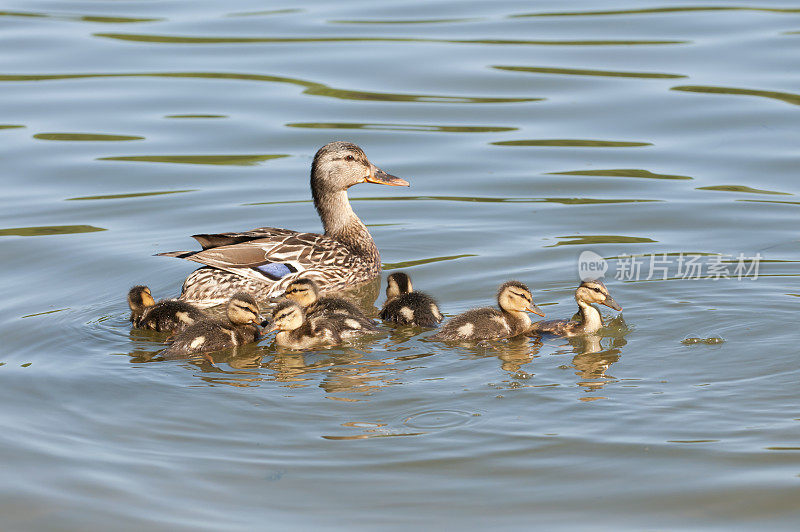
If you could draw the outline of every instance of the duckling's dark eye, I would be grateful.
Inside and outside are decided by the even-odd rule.
[[[354,161],[355,159],[356,158],[352,155],[346,155],[345,158],[346,161]]]
[[[602,291],[598,288],[594,287],[592,288],[595,292],[599,293]]]

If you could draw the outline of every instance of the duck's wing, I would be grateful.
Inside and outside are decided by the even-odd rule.
[[[346,246],[331,238],[320,234],[299,232],[285,229],[263,227],[248,232],[193,235],[204,249],[197,251],[182,251],[159,253],[158,255],[182,258],[236,274],[240,276],[267,283],[274,283],[279,280],[283,286],[297,277],[310,277],[323,282],[338,281],[330,278],[333,270],[347,270],[358,260]]]
[[[279,228],[267,227],[263,227],[243,232],[230,232],[214,234],[204,234],[192,235],[201,245],[203,250],[242,243],[258,239],[280,238],[298,234],[296,231]],[[301,233],[310,235],[313,233]]]

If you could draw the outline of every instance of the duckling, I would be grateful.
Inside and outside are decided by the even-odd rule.
[[[199,321],[180,332],[176,335],[172,344],[161,353],[167,358],[172,358],[221,350],[239,346],[258,341],[260,337],[259,324],[259,310],[256,300],[251,294],[244,292],[238,292],[231,297],[226,306],[227,322],[221,320],[207,319]]]
[[[500,286],[497,297],[497,301],[500,310],[488,307],[470,310],[451,319],[443,325],[442,330],[430,338],[435,340],[454,341],[495,339],[512,337],[525,332],[530,328],[531,321],[526,311],[544,316],[543,312],[532,302],[532,296],[529,289],[525,284],[518,281],[509,281]]]
[[[273,326],[270,332],[278,331],[275,337],[275,342],[277,346],[298,350],[338,344],[342,342],[342,338],[336,325],[325,318],[319,318],[313,321],[308,319],[301,306],[294,301],[285,298],[273,308]]]
[[[356,317],[367,318],[359,307],[347,299],[330,295],[326,295],[320,296],[320,291],[319,286],[313,279],[307,278],[301,278],[293,281],[288,285],[283,296],[296,302],[302,307],[309,318],[339,313]]]
[[[387,299],[379,313],[380,320],[394,322],[401,325],[412,325],[426,327],[436,327],[443,319],[437,303],[432,297],[422,292],[414,291],[409,276],[401,271],[388,276],[386,293]]]
[[[355,304],[343,298],[329,295],[320,296],[318,284],[313,279],[303,278],[294,281],[287,286],[285,297],[298,303],[303,309],[307,319],[313,321],[321,318],[325,318],[335,322],[345,337],[355,336],[365,333],[377,332],[378,328]]]
[[[130,320],[135,328],[149,329],[161,332],[173,332],[178,331],[200,320],[208,318],[202,310],[187,302],[173,299],[162,299],[156,303],[149,288],[143,285],[139,285],[131,288],[128,294],[128,303],[131,310]]]
[[[575,299],[579,307],[579,311],[582,321],[561,320],[542,321],[534,324],[530,329],[530,333],[548,333],[568,337],[596,333],[603,325],[602,318],[594,303],[602,304],[618,311],[622,310],[621,306],[611,297],[607,288],[600,280],[591,280],[582,282],[575,292]]]

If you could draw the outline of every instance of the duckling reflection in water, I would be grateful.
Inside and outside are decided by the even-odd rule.
[[[443,319],[437,303],[432,297],[422,292],[414,291],[411,281],[408,275],[402,272],[397,272],[388,276],[386,293],[387,299],[382,308],[379,315],[381,320],[396,323],[402,325],[411,325],[435,328]]]
[[[260,339],[259,322],[259,310],[256,300],[251,294],[244,292],[238,292],[231,297],[226,306],[227,322],[221,320],[205,319],[197,322],[177,334],[169,347],[162,352],[165,358],[175,358],[227,349],[255,342]]]
[[[581,321],[561,320],[539,321],[529,328],[529,332],[534,334],[539,333],[548,333],[568,337],[595,333],[604,325],[599,311],[593,304],[597,303],[605,305],[617,311],[623,310],[611,296],[608,290],[602,282],[598,280],[583,281],[575,292],[575,299],[579,307],[579,312],[581,316]]]
[[[165,299],[155,302],[149,287],[142,285],[131,287],[127,299],[131,311],[130,320],[135,328],[147,329],[162,332],[173,332],[178,331],[200,320],[208,318],[204,312],[190,303],[174,299]]]
[[[526,312],[532,312],[544,317],[544,313],[532,302],[531,292],[525,284],[518,281],[509,281],[501,285],[496,299],[500,310],[488,307],[470,310],[451,319],[443,325],[442,330],[430,338],[435,340],[454,341],[497,339],[511,337],[525,332],[531,327],[531,320]]]

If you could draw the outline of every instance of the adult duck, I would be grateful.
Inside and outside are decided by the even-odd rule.
[[[323,292],[341,290],[377,277],[381,270],[380,254],[368,230],[352,209],[347,193],[348,187],[365,182],[396,186],[409,186],[408,182],[385,172],[370,162],[362,149],[353,143],[337,141],[327,144],[318,150],[312,164],[310,183],[314,204],[324,227],[324,234],[308,233],[264,226],[247,232],[193,235],[203,248],[199,251],[178,251],[158,254],[188,259],[206,265],[191,274],[184,282],[180,299],[194,302],[201,306],[210,306],[222,303],[235,293],[244,290],[255,294],[259,300],[280,296],[291,282],[299,278],[312,278]]]

